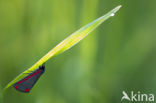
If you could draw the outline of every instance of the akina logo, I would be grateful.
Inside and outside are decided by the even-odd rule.
[[[149,94],[142,93],[139,91],[135,93],[134,91],[131,91],[129,95],[124,91],[122,93],[123,95],[121,99],[121,101],[127,100],[128,101],[137,102],[135,101],[149,102],[153,102],[154,100],[154,94],[151,93]]]

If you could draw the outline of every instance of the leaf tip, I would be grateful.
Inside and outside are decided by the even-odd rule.
[[[116,13],[122,6],[123,5],[120,5],[116,7],[112,10],[112,13]]]
[[[120,5],[115,8],[116,12],[123,6],[121,5]]]

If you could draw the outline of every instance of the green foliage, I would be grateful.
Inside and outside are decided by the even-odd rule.
[[[115,15],[115,13],[119,10],[121,6],[119,6],[115,8],[103,16],[93,21],[85,26],[81,28],[77,31],[72,34],[60,43],[50,51],[44,56],[36,63],[31,67],[27,70],[22,73],[13,80],[4,88],[4,92],[11,86],[19,80],[26,76],[26,75],[32,71],[33,71],[38,67],[44,63],[51,58],[67,50],[76,44],[86,36],[97,27],[106,20],[111,17]]]
[[[44,75],[43,75],[29,94],[20,93],[12,87],[7,89],[3,99],[4,103],[120,103],[123,90],[130,94],[132,90],[136,92],[139,91],[142,93],[151,93],[156,94],[156,82],[155,84],[156,72],[156,37],[155,32],[156,22],[154,22],[156,17],[156,0],[152,0],[148,2],[144,0],[140,1],[128,0],[120,0],[116,1],[112,0],[0,0],[0,91],[2,94],[2,89],[15,77],[30,67],[34,64],[57,44],[72,33],[82,26],[90,22],[110,10],[115,6],[119,4],[123,5],[121,10],[113,17],[102,24],[95,30],[77,45],[65,52],[61,55],[54,57],[46,62],[46,68]]]

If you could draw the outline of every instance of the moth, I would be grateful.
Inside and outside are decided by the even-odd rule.
[[[38,80],[43,73],[44,73],[45,69],[45,65],[43,64],[44,65],[40,66],[34,71],[25,77],[14,84],[13,83],[13,87],[17,90],[25,93],[29,93],[32,88]]]

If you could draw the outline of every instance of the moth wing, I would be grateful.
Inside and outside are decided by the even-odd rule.
[[[37,69],[37,70],[27,76],[13,85],[14,88],[19,91],[27,93],[25,92],[29,92],[37,81],[44,72],[45,71],[40,70],[42,69]]]

